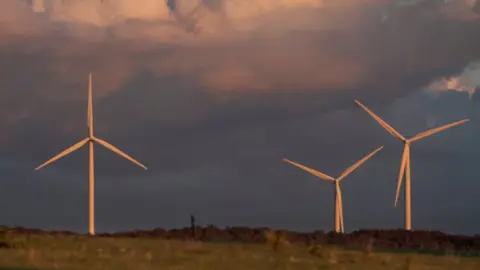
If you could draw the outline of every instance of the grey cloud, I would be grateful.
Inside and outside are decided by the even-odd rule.
[[[361,227],[397,227],[402,225],[402,208],[392,210],[395,184],[402,146],[358,108],[334,112],[301,116],[291,120],[274,122],[264,121],[260,127],[230,124],[221,132],[215,129],[197,132],[193,129],[185,131],[189,136],[165,139],[160,132],[154,132],[160,141],[136,142],[129,144],[134,150],[150,142],[149,152],[159,151],[148,158],[152,163],[152,171],[147,176],[141,172],[121,176],[103,172],[97,176],[97,208],[99,230],[107,230],[162,226],[184,226],[190,213],[196,214],[200,222],[222,225],[264,225],[306,230],[319,228],[330,229],[333,194],[330,185],[282,162],[281,157],[287,157],[332,175],[336,175],[371,150],[382,144],[387,146],[362,167],[342,182],[344,196],[345,214],[348,230]],[[418,143],[412,148],[414,221],[415,227],[430,228],[459,232],[475,233],[475,228],[465,221],[468,216],[475,225],[478,217],[465,206],[475,203],[475,162],[479,153],[472,147],[478,128],[472,123]],[[14,194],[3,218],[8,223],[13,221],[32,226],[59,227],[83,230],[86,216],[86,154],[77,153],[81,171],[65,170],[65,162],[36,173],[25,173],[4,181],[10,190],[3,198],[7,199]],[[425,114],[436,114],[433,106],[437,101],[413,95],[397,102],[394,106],[385,107],[373,106],[376,111],[400,130],[411,125],[416,126],[414,132],[422,131]],[[124,170],[110,167],[113,160],[99,155],[97,168]],[[458,110],[457,104],[442,106],[448,111]],[[403,118],[411,110],[416,111],[417,118]],[[21,172],[26,169],[9,166],[9,171]],[[53,217],[51,221],[40,219],[41,215]],[[449,121],[440,115],[439,125]],[[408,106],[419,101],[423,106]],[[75,214],[63,213],[70,208]],[[421,199],[422,194],[428,194],[428,199]],[[62,206],[54,204],[62,200]],[[445,197],[457,199],[446,201]],[[458,208],[466,209],[460,214]],[[454,147],[456,141],[462,142]]]

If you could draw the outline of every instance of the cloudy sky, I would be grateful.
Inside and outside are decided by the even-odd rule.
[[[86,116],[88,73],[93,72],[95,135],[110,142],[150,167],[147,172],[98,146],[96,153],[96,229],[102,231],[188,226],[190,212],[195,214],[199,224],[266,226],[299,230],[333,229],[333,186],[281,161],[286,157],[334,176],[380,145],[386,147],[342,182],[346,231],[362,228],[403,228],[403,195],[396,209],[393,205],[402,145],[382,128],[352,101],[359,99],[406,136],[468,117],[471,122],[417,142],[412,147],[412,186],[413,228],[477,234],[480,214],[475,207],[480,204],[478,162],[480,157],[479,96],[473,91],[480,83],[480,22],[477,15],[461,2],[438,6],[439,1],[411,8],[392,9],[385,1],[345,1],[283,0],[227,1],[223,13],[200,9],[196,15],[202,30],[198,34],[189,33],[170,15],[162,0],[67,1],[45,0],[47,13],[35,13],[20,0],[3,0],[0,4],[0,166],[2,176],[0,224],[86,232],[88,227],[88,150],[84,148],[36,172],[32,169],[87,135]],[[179,9],[185,15],[195,7],[195,0],[184,0]],[[453,90],[444,82],[452,77],[458,79]]]

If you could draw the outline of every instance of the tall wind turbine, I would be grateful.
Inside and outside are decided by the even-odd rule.
[[[351,173],[370,158],[376,153],[381,150],[384,146],[381,146],[345,170],[339,177],[335,178],[305,166],[284,158],[284,161],[293,165],[314,175],[324,180],[332,181],[335,186],[335,197],[334,218],[334,222],[335,230],[338,234],[339,232],[344,233],[344,229],[343,208],[342,198],[340,186],[340,181]]]
[[[405,175],[405,186],[404,190],[405,200],[405,230],[411,230],[411,194],[410,171],[411,167],[410,156],[410,145],[411,143],[421,139],[469,121],[471,119],[465,119],[455,122],[439,127],[427,130],[407,139],[369,109],[357,100],[354,101],[367,112],[373,118],[386,130],[395,137],[400,140],[404,143],[404,148],[402,156],[399,174],[397,184],[395,201],[394,206],[396,207],[398,201],[400,189],[404,175]]]
[[[89,145],[89,231],[90,235],[95,235],[94,220],[94,143],[97,143],[101,145],[115,153],[124,158],[145,169],[146,170],[148,168],[133,158],[106,141],[101,139],[94,136],[93,119],[92,90],[92,75],[90,71],[89,77],[88,100],[88,112],[87,121],[89,133],[87,137],[71,146],[57,155],[36,168],[34,169],[37,170],[73,152],[88,143]]]

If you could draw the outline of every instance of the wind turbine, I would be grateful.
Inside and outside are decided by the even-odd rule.
[[[344,233],[344,229],[343,208],[342,198],[340,186],[340,181],[351,173],[370,158],[376,153],[381,150],[384,146],[381,146],[345,170],[339,177],[335,178],[300,164],[284,158],[284,161],[293,165],[314,175],[324,180],[332,181],[335,186],[335,199],[334,218],[334,222],[335,230],[338,234],[339,232]]]
[[[386,130],[395,137],[400,140],[404,143],[404,148],[402,156],[399,174],[397,183],[396,194],[395,200],[394,207],[396,207],[398,200],[401,184],[405,174],[405,186],[404,190],[405,198],[405,229],[409,231],[411,230],[411,194],[410,171],[411,167],[410,156],[410,145],[411,143],[421,139],[469,121],[469,119],[465,119],[442,126],[424,131],[408,139],[407,139],[369,109],[357,100],[354,101],[367,112],[373,118]]]
[[[89,77],[88,100],[88,108],[87,123],[89,131],[89,135],[84,139],[76,143],[55,156],[36,168],[34,169],[37,170],[73,152],[88,143],[89,145],[89,231],[90,235],[95,235],[94,224],[94,143],[97,143],[101,145],[115,153],[124,158],[145,169],[146,170],[148,168],[133,158],[106,141],[101,139],[94,136],[93,120],[92,89],[92,75],[90,71]]]

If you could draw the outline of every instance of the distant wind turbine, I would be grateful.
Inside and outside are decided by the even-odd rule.
[[[404,188],[405,196],[405,230],[411,230],[411,194],[410,171],[411,167],[410,156],[410,145],[411,143],[421,139],[432,135],[447,129],[461,124],[469,121],[469,119],[465,119],[436,128],[430,129],[420,133],[409,139],[407,139],[369,109],[357,100],[354,101],[367,112],[373,118],[386,130],[392,135],[404,143],[404,147],[398,179],[394,206],[396,207],[398,201],[401,184],[405,174],[405,190]]]
[[[115,153],[124,158],[145,169],[146,170],[148,168],[106,141],[101,139],[94,136],[93,119],[92,90],[92,75],[90,71],[89,77],[88,100],[88,110],[87,121],[89,132],[88,137],[78,142],[36,168],[34,169],[37,170],[71,153],[80,148],[89,142],[89,231],[90,235],[95,235],[94,222],[94,143],[97,143],[101,145]]]
[[[344,229],[343,208],[342,198],[340,186],[340,181],[351,173],[365,162],[375,154],[383,148],[383,146],[381,146],[351,166],[342,173],[339,177],[335,178],[305,166],[284,158],[284,161],[293,165],[314,175],[324,180],[331,181],[335,184],[335,199],[334,218],[334,222],[335,230],[338,234],[339,232],[344,233]]]

